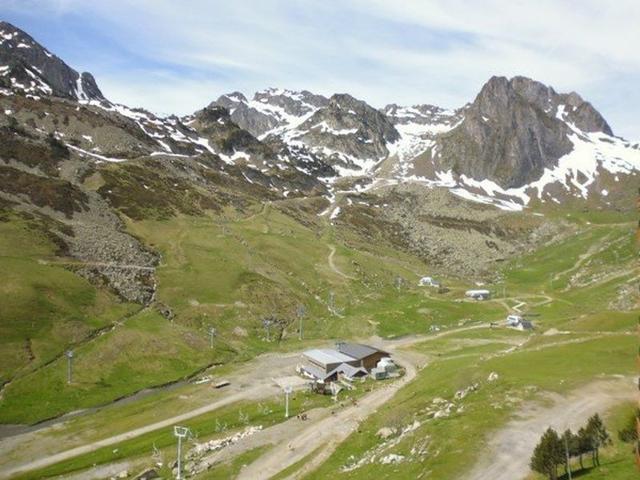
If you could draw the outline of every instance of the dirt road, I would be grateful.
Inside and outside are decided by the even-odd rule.
[[[311,415],[309,421],[302,423],[296,419],[268,428],[241,444],[215,454],[210,460],[214,464],[232,457],[253,446],[269,444],[277,444],[270,452],[242,470],[239,478],[267,478],[280,472],[287,467],[314,453],[296,475],[316,469],[355,430],[362,421],[395,395],[400,388],[415,378],[418,369],[426,364],[428,356],[416,351],[401,350],[416,343],[432,340],[458,332],[486,328],[490,325],[481,323],[452,329],[430,335],[413,335],[391,340],[374,337],[366,341],[392,353],[394,357],[407,371],[403,377],[368,394],[358,401],[358,405],[340,408],[331,413],[331,409],[319,409]],[[505,479],[519,478],[527,474],[530,453],[541,432],[548,426],[567,417],[570,428],[595,411],[604,411],[607,406],[634,395],[629,379],[596,382],[566,397],[552,396],[553,406],[545,407],[535,404],[529,405],[522,409],[527,415],[510,423],[491,440],[489,460],[475,467],[470,479],[488,478]],[[101,440],[83,443],[62,452],[48,449],[50,435],[40,437],[26,436],[11,447],[0,448],[0,457],[10,452],[14,455],[22,451],[27,454],[36,447],[41,457],[30,462],[21,452],[19,462],[0,464],[0,478],[6,478],[19,472],[40,468],[162,428],[167,428],[193,417],[242,400],[256,400],[281,393],[273,379],[255,379],[255,362],[250,362],[232,377],[232,387],[212,402],[190,411]],[[290,375],[292,362],[297,353],[263,355],[254,360],[262,365],[269,365],[271,371],[281,376]],[[63,444],[59,432],[52,436]],[[556,428],[566,428],[563,424]]]
[[[43,265],[62,265],[66,266],[89,267],[114,268],[128,270],[135,270],[155,272],[155,267],[127,264],[123,264],[104,262],[94,262],[72,261],[53,261],[41,259],[37,262]]]
[[[405,375],[398,380],[372,392],[359,400],[358,404],[339,411],[334,414],[311,423],[303,431],[296,435],[287,442],[282,442],[273,448],[268,455],[264,455],[241,471],[237,478],[250,480],[265,479],[272,477],[291,465],[301,460],[320,447],[327,445],[320,454],[308,459],[304,466],[305,471],[310,471],[321,464],[358,426],[362,421],[388,400],[403,386],[414,379],[417,371],[414,365],[406,358],[400,359],[400,355],[393,355],[406,370]]]
[[[8,478],[20,472],[38,469],[87,453],[94,451],[100,448],[128,440],[158,429],[172,427],[196,416],[213,411],[227,405],[251,398],[261,398],[265,396],[265,386],[257,386],[246,389],[241,392],[228,396],[200,408],[164,420],[95,442],[84,445],[49,456],[38,459],[0,472],[0,478]],[[274,384],[271,394],[276,395],[279,391]]]
[[[246,365],[236,374],[229,377],[233,384],[227,392],[222,392],[220,398],[199,408],[97,441],[83,442],[82,438],[76,435],[66,435],[61,424],[40,430],[15,436],[0,444],[0,478],[6,478],[19,472],[40,468],[129,439],[160,428],[166,428],[196,416],[242,400],[257,400],[279,394],[281,390],[272,380],[256,374],[266,368],[275,376],[291,375],[292,362],[299,356],[299,351],[286,354],[270,354],[262,355]],[[488,324],[478,324],[471,326],[451,329],[434,335],[414,335],[392,340],[384,340],[378,337],[370,339],[370,343],[389,351],[454,333],[479,328],[486,328]],[[415,375],[414,365],[423,364],[426,359],[415,357],[403,352],[409,373],[402,380],[403,385]],[[392,392],[376,394],[369,402],[373,402],[377,405],[383,403],[399,388],[399,384]],[[61,452],[58,449],[59,445],[73,445],[77,445]],[[35,448],[39,453],[39,459],[29,460]],[[256,369],[255,364],[260,364],[262,368]],[[54,428],[55,434],[51,434]]]
[[[488,442],[485,454],[466,477],[467,480],[515,480],[525,478],[529,472],[529,459],[534,448],[543,432],[550,426],[560,432],[568,428],[576,431],[593,413],[602,413],[617,403],[635,399],[636,393],[632,378],[613,378],[605,380],[598,380],[562,396],[557,394],[546,394],[544,399],[552,402],[533,402],[523,405],[520,411],[522,415],[508,423],[505,427],[497,431]]]
[[[7,478],[19,472],[37,469],[90,452],[102,447],[115,444],[161,428],[168,428],[194,417],[240,401],[259,400],[280,394],[281,388],[272,379],[260,374],[261,370],[255,367],[259,364],[267,367],[274,376],[292,375],[291,368],[300,353],[294,352],[285,354],[265,354],[246,364],[234,375],[230,377],[232,384],[226,389],[216,393],[216,398],[198,408],[97,441],[83,442],[81,436],[77,435],[66,436],[61,430],[63,425],[59,424],[34,432],[30,432],[10,438],[0,444],[0,478]],[[212,395],[210,386],[204,385],[201,388],[205,397]],[[75,442],[76,446],[61,452],[57,449],[59,445],[73,445]],[[34,451],[39,453],[37,460],[30,460]]]
[[[355,277],[353,277],[344,273],[337,268],[334,262],[334,256],[336,252],[336,248],[332,245],[328,245],[330,252],[328,256],[328,263],[331,270],[340,276],[347,279],[355,279]]]

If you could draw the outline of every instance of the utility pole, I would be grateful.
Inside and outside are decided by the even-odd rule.
[[[284,387],[285,399],[285,418],[289,418],[289,395],[290,395],[292,391],[292,386],[288,385]]]
[[[304,306],[305,305],[299,304],[296,311],[296,314],[299,320],[299,340],[303,340],[303,319],[306,313],[306,310]]]
[[[67,383],[70,384],[72,383],[72,361],[74,354],[75,353],[71,350],[67,350],[65,354],[68,360],[67,365]]]
[[[210,326],[208,331],[210,339],[210,349],[213,349],[213,340],[215,336],[216,332],[216,331],[215,327],[211,326]]]
[[[179,426],[174,426],[174,436],[176,436],[178,440],[177,453],[177,473],[176,480],[182,480],[181,467],[181,453],[182,439],[187,437],[190,432],[188,428]]]

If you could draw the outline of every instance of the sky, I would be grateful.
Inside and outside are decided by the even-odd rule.
[[[640,141],[640,2],[636,0],[597,1],[593,0],[474,0],[180,0],[0,0],[0,18],[19,26],[77,70],[92,72],[104,94],[111,100],[161,113],[187,114],[205,106],[225,92],[240,91],[248,95],[268,87],[306,89],[320,94],[349,93],[379,108],[389,103],[405,105],[428,103],[453,109],[473,100],[483,84],[493,75],[524,75],[550,85],[560,92],[576,91],[603,114],[617,135]]]

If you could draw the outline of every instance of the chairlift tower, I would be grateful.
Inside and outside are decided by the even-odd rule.
[[[335,295],[333,291],[330,291],[328,297],[327,305],[329,312],[333,315],[335,315],[336,311],[335,306]]]
[[[178,426],[174,426],[174,436],[178,438],[177,457],[177,473],[176,480],[182,480],[181,465],[181,452],[182,440],[190,434],[190,430],[186,427]]]
[[[262,323],[266,331],[267,336],[267,340],[269,343],[270,339],[270,327],[272,322],[271,318],[265,318]]]
[[[292,386],[288,385],[284,387],[285,399],[285,418],[289,418],[289,397],[292,392]]]
[[[65,352],[65,356],[66,356],[68,361],[67,364],[67,383],[70,384],[72,383],[72,360],[74,356],[74,352],[71,350],[69,350]]]
[[[303,340],[303,319],[306,313],[306,309],[304,305],[300,304],[299,304],[296,311],[296,314],[299,320],[299,340]]]
[[[215,327],[211,326],[208,331],[210,339],[210,349],[213,349],[213,340],[216,334],[216,330]]]

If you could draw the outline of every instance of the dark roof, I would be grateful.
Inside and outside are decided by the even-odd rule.
[[[325,380],[336,373],[336,368],[332,371],[327,373],[323,369],[319,368],[314,365],[310,364],[311,365],[303,365],[302,367],[306,372],[314,377],[319,380]]]
[[[316,379],[324,381],[334,376],[338,373],[342,373],[351,378],[355,377],[358,373],[367,374],[366,368],[358,367],[354,367],[346,363],[342,363],[337,367],[330,372],[326,372],[319,368],[314,365],[303,365],[302,368],[304,370],[309,374],[315,377]]]
[[[371,355],[379,352],[386,353],[380,350],[370,346],[362,344],[348,343],[344,342],[336,343],[336,349],[340,352],[353,358],[357,360],[361,360]]]
[[[353,378],[359,373],[366,375],[368,373],[367,370],[361,367],[354,367],[348,364],[343,363],[337,367],[333,371],[328,374],[330,375],[335,372],[342,373],[348,377]]]

